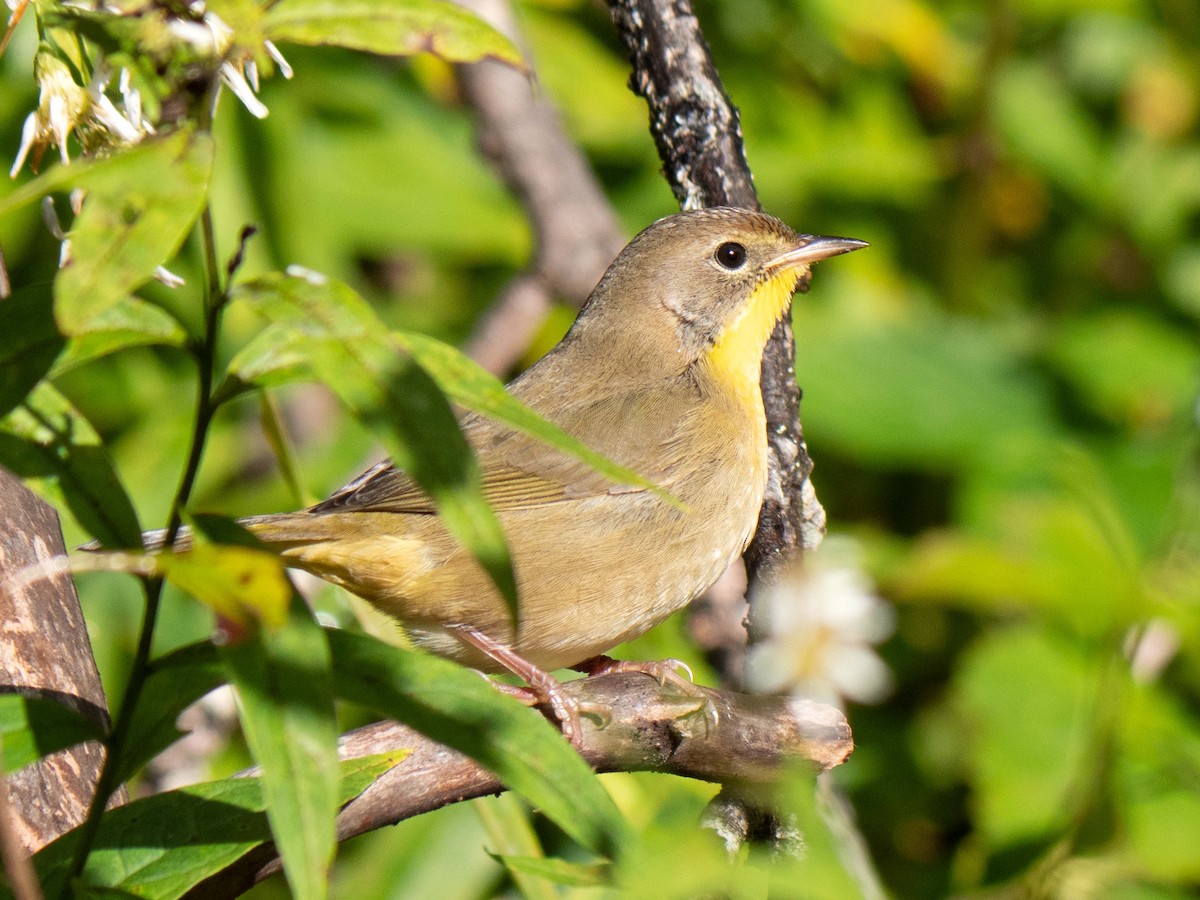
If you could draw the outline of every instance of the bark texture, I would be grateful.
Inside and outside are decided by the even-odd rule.
[[[13,576],[30,566],[47,563],[66,554],[56,512],[8,472],[0,468],[0,577],[6,588],[0,591],[0,690],[53,699],[67,705],[105,730],[109,725],[106,700],[91,651],[84,619],[70,574],[64,572],[26,584],[14,583]],[[14,834],[21,845],[31,853],[84,820],[104,757],[100,743],[89,742],[51,755],[7,777],[10,806],[14,819]]]

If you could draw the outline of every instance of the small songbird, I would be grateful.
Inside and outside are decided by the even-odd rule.
[[[484,495],[498,513],[511,550],[519,592],[519,627],[515,629],[505,603],[475,559],[444,529],[429,498],[408,475],[388,464],[377,465],[323,502],[302,512],[252,517],[242,522],[291,565],[343,586],[398,620],[418,645],[485,671],[513,670],[534,684],[546,670],[582,664],[643,633],[702,593],[744,549],[755,528],[767,478],[766,420],[759,386],[764,346],[796,290],[807,286],[812,263],[866,246],[861,240],[799,235],[774,217],[743,209],[712,208],[669,216],[646,228],[621,252],[593,291],[567,335],[552,351],[508,386],[511,393],[588,446],[648,478],[681,501],[673,506],[651,491],[611,482],[573,457],[484,417],[470,414],[461,424],[482,468]]]

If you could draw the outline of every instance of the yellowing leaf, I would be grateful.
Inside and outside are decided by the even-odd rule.
[[[519,52],[510,40],[469,11],[447,0],[352,0],[348,2],[331,2],[327,0],[284,0],[271,8],[265,19],[265,35],[273,40],[307,44],[342,46],[381,54],[400,55],[427,52],[452,62],[473,62],[485,58],[493,58],[521,68],[523,63]]]
[[[245,547],[199,544],[188,551],[156,557],[157,568],[171,583],[222,615],[239,623],[245,623],[254,618],[271,627],[280,627],[286,620],[291,591],[281,559],[271,553]]]

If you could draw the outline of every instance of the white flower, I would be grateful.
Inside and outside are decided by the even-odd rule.
[[[892,607],[873,593],[869,580],[839,540],[828,539],[819,550],[807,552],[802,565],[787,574],[755,600],[767,637],[749,650],[746,675],[751,689],[763,692],[785,692],[841,705],[841,701],[874,702],[883,698],[891,688],[891,674],[873,646],[887,638],[895,627]]]
[[[33,148],[52,144],[56,146],[64,163],[69,162],[67,139],[84,114],[87,106],[87,93],[75,83],[65,63],[48,53],[40,51],[35,58],[35,76],[40,88],[39,107],[27,117],[23,126],[21,143],[9,177],[15,177]]]
[[[111,69],[102,58],[97,62],[92,80],[86,89],[76,84],[67,66],[58,58],[47,52],[42,52],[35,58],[35,74],[41,90],[38,108],[27,117],[23,127],[21,143],[9,176],[15,177],[33,149],[52,145],[56,146],[63,164],[69,164],[68,138],[74,132],[78,134],[88,155],[100,146],[132,145],[154,131],[141,115],[140,98],[129,86],[128,72],[123,69],[120,83],[128,115],[119,110],[105,92],[111,77]]]
[[[26,118],[10,177],[15,177],[32,153],[35,166],[46,146],[56,146],[63,164],[70,163],[68,140],[73,132],[82,143],[84,155],[90,156],[109,148],[137,143],[156,129],[144,115],[141,94],[133,86],[129,70],[121,69],[117,89],[111,97],[107,91],[113,74],[102,55],[96,60],[95,74],[86,89],[75,83],[68,65],[51,51],[41,50],[35,58],[35,76],[41,89],[38,108]],[[257,118],[268,115],[267,107],[258,99],[259,78],[258,65],[246,49],[235,46],[234,30],[197,0],[186,0],[185,9],[167,19],[166,29],[178,45],[185,45],[218,66],[219,78]],[[274,43],[264,40],[262,49],[285,78],[292,78],[293,70]],[[130,15],[128,10],[95,2],[79,3],[80,8],[116,16]],[[28,0],[6,0],[9,8],[22,9]],[[119,92],[120,106],[114,100]]]

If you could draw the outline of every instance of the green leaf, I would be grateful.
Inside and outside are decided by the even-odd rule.
[[[181,896],[272,837],[268,822],[271,800],[262,777],[237,777],[178,789],[138,800],[107,812],[102,820],[97,841],[84,870],[81,889],[100,891],[126,891],[139,897],[167,900]],[[407,756],[406,750],[342,761],[335,799],[337,807],[347,803]],[[33,861],[47,896],[58,896],[70,865],[78,835],[78,828],[57,839],[36,854]]]
[[[1131,309],[1116,309],[1073,318],[1067,321],[1058,333],[1050,350],[1051,360],[1089,406],[1108,420],[1144,430],[1165,428],[1185,414],[1195,399],[1197,359],[1196,342],[1192,336],[1147,313]]]
[[[490,57],[524,69],[520,53],[511,41],[470,12],[446,0],[352,0],[345,2],[330,0],[281,0],[266,13],[263,35],[270,40],[315,45],[331,45],[389,55],[405,55],[427,52],[451,62],[471,62]]]
[[[241,722],[251,753],[261,769],[268,816],[292,894],[302,900],[326,896],[328,871],[336,846],[335,819],[338,806],[337,727],[331,684],[329,648],[325,636],[300,597],[293,595],[288,623],[279,629],[251,627],[242,639],[220,649],[230,681],[237,689]]]
[[[247,547],[194,543],[190,549],[176,553],[160,553],[153,557],[156,569],[172,583],[222,616],[243,625],[256,618],[269,628],[278,628],[286,622],[289,602],[291,598],[291,586],[285,574],[283,561],[278,555],[269,551]]]
[[[3,770],[8,775],[48,754],[90,740],[97,740],[103,737],[100,729],[60,702],[45,698],[6,693],[0,695],[0,742]]]
[[[545,859],[545,852],[531,822],[528,806],[512,792],[478,798],[472,804],[485,829],[487,837],[486,850],[492,858],[503,861],[504,857]],[[510,869],[514,883],[523,900],[558,900],[559,893],[552,882],[538,875]]]
[[[65,353],[59,358],[51,373],[51,378],[107,355],[129,347],[155,345],[181,347],[186,343],[188,335],[179,322],[162,308],[133,296],[128,296],[120,299],[79,328],[67,344]]]
[[[575,457],[616,483],[641,486],[672,502],[671,495],[637,473],[592,450],[513,396],[498,379],[456,348],[428,336],[416,333],[394,332],[393,338],[435,381],[443,392],[456,403],[501,422]]]
[[[1045,837],[1071,820],[1080,774],[1089,768],[1089,731],[1101,667],[1109,663],[1086,656],[1082,645],[1032,624],[989,635],[968,651],[954,681],[953,702],[961,717],[960,732],[966,739],[976,825],[987,846],[994,848]]]
[[[515,874],[534,875],[561,885],[585,887],[600,887],[609,884],[609,865],[587,865],[556,858],[494,855],[494,858]]]
[[[34,387],[50,370],[64,345],[64,339],[59,333],[53,317],[49,285],[36,285],[13,292],[10,297],[0,300],[0,416],[4,416],[23,400]]]
[[[1200,859],[1195,852],[1194,837],[1200,827],[1200,797],[1194,788],[1200,772],[1200,727],[1191,704],[1160,680],[1137,685],[1125,684],[1120,699],[1122,715],[1117,727],[1118,750],[1115,754],[1111,798],[1122,826],[1117,838],[1123,856],[1130,857],[1135,869],[1157,880],[1193,884],[1200,879]]]
[[[236,293],[274,322],[275,333],[285,350],[268,350],[269,357],[291,368],[301,356],[313,373],[334,392],[342,404],[383,442],[395,464],[413,477],[432,498],[447,529],[475,556],[507,601],[515,617],[517,606],[516,583],[500,523],[482,496],[480,471],[445,397],[426,373],[397,350],[385,327],[366,302],[345,284],[312,274],[262,277],[239,286]],[[256,357],[239,355],[229,370],[232,378],[248,381],[247,371],[269,376],[280,371]]]
[[[970,321],[935,318],[917,325],[866,325],[841,311],[798,306],[793,313],[797,332],[804,335],[804,349],[797,359],[797,378],[806,389],[805,426],[856,459],[875,466],[909,466],[923,471],[956,470],[972,464],[980,455],[991,455],[1003,440],[1050,431],[1050,403],[1041,384],[1019,366],[1014,355],[995,334]]]
[[[299,468],[291,442],[284,426],[282,413],[272,394],[265,390],[260,392],[259,419],[264,435],[274,454],[286,483],[297,506],[309,506],[317,502],[319,498],[313,496],[304,488]]]
[[[141,547],[141,529],[131,502],[121,483],[108,454],[90,423],[52,386],[43,381],[22,405],[0,423],[0,463],[22,478],[48,478],[56,485],[72,514],[104,547],[129,549]]]
[[[1094,121],[1087,114],[1061,78],[1055,76],[1046,64],[1022,60],[1008,60],[996,75],[994,113],[996,126],[1008,147],[1082,201],[1103,208],[1108,204],[1108,185],[1102,140]]]
[[[331,630],[328,634],[339,696],[406,724],[438,742],[466,754],[496,774],[510,788],[542,812],[582,846],[600,855],[610,856],[629,840],[628,826],[591,769],[552,725],[513,699],[500,694],[476,673],[446,660],[384,644],[372,637]]]
[[[163,138],[148,140],[130,150],[92,164],[57,168],[25,186],[0,203],[0,214],[53,191],[82,187],[87,193],[83,208],[70,229],[72,261],[60,271],[54,283],[54,309],[59,328],[68,335],[78,333],[97,317],[151,277],[155,268],[168,260],[179,247],[203,205],[211,171],[213,148],[210,136],[183,131]]]
[[[184,734],[175,726],[179,715],[189,706],[225,682],[225,673],[214,645],[206,640],[179,649],[153,662],[145,685],[140,693],[126,743],[126,749],[121,758],[122,770],[119,781],[124,782],[151,759]]]
[[[312,339],[301,332],[289,320],[269,324],[237,352],[229,364],[225,380],[216,392],[218,396],[227,398],[254,388],[268,388],[315,377],[305,354],[306,344]]]

